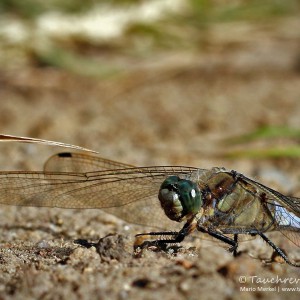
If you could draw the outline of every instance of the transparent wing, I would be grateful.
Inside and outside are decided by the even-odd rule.
[[[294,213],[287,210],[287,208],[281,205],[276,204],[275,207],[275,220],[278,225],[277,224],[277,229],[286,237],[296,245],[300,248],[300,217],[298,216]]]
[[[105,170],[114,169],[122,169],[135,167],[133,165],[127,164],[122,163],[106,159],[99,156],[89,155],[84,153],[66,152],[62,152],[64,153],[59,153],[52,156],[47,160],[44,166],[44,171],[57,172],[84,172],[82,173],[88,172]]]
[[[255,187],[261,190],[261,193],[264,193],[267,202],[270,208],[273,206],[274,216],[274,225],[276,229],[280,231],[283,235],[300,248],[300,198],[286,196],[260,183],[248,178],[243,175],[243,180],[251,184],[255,185]]]
[[[165,178],[173,174],[184,176],[198,169],[187,167],[145,167],[139,168],[135,167],[116,169],[116,163],[108,160],[99,159],[97,163],[111,169],[90,172],[0,172],[0,203],[9,205],[32,206],[60,207],[63,208],[100,208],[108,212],[116,215],[129,222],[148,226],[164,228],[169,230],[173,230],[175,223],[169,220],[164,214],[161,208],[157,197],[160,185]],[[118,165],[124,167],[123,163]]]

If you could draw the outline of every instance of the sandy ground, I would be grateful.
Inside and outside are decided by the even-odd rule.
[[[221,154],[233,148],[221,143],[222,139],[246,133],[263,125],[284,125],[300,128],[300,75],[299,66],[300,34],[290,29],[300,25],[298,19],[285,19],[273,24],[240,26],[238,31],[235,25],[212,28],[209,51],[198,53],[158,53],[144,60],[106,54],[108,59],[118,61],[128,70],[125,75],[109,80],[99,80],[72,75],[58,69],[31,67],[0,71],[0,124],[2,133],[36,137],[75,144],[97,150],[104,157],[140,166],[155,165],[188,165],[201,167],[224,166],[255,177],[281,191],[300,195],[299,174],[299,159],[225,159]],[[134,258],[132,251],[133,235],[150,229],[129,224],[98,210],[72,210],[2,206],[0,212],[0,299],[213,299],[299,299],[300,283],[272,283],[259,281],[266,279],[300,278],[299,269],[280,263],[266,263],[273,253],[260,239],[241,244],[242,254],[235,259],[216,243],[208,245],[200,240],[187,239],[180,248],[169,252],[145,250]],[[51,155],[62,150],[51,147],[2,143],[0,160],[1,170],[41,170],[44,161]],[[275,234],[273,240],[293,257],[300,259],[299,250],[281,236]],[[96,247],[87,248],[74,243],[77,238],[96,243]],[[298,142],[294,140],[281,139],[267,143],[281,146]],[[244,147],[263,147],[263,144],[248,144]],[[298,291],[282,291],[292,287]],[[270,292],[262,288],[276,288]],[[252,291],[240,291],[252,287]]]

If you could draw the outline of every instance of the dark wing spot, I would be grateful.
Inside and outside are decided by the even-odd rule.
[[[61,157],[72,157],[72,153],[68,152],[61,152],[63,153],[58,153],[58,156]]]

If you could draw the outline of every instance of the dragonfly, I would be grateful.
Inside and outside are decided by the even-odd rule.
[[[82,209],[97,208],[114,215],[128,222],[153,227],[163,228],[164,231],[143,233],[136,235],[137,246],[143,247],[154,244],[152,240],[147,242],[146,237],[153,237],[156,245],[178,244],[187,236],[198,231],[221,241],[230,246],[229,251],[236,255],[238,247],[240,235],[260,236],[286,263],[299,268],[300,264],[291,260],[284,251],[275,244],[266,236],[266,232],[277,231],[300,248],[300,198],[286,196],[271,188],[266,186],[235,171],[217,167],[206,169],[184,166],[158,166],[138,167],[102,158],[96,151],[68,144],[32,138],[4,135],[0,135],[0,141],[12,141],[53,145],[81,150],[81,152],[63,152],[53,155],[46,161],[43,171],[0,171],[0,204],[22,206],[72,208]],[[172,227],[173,231],[165,231]]]

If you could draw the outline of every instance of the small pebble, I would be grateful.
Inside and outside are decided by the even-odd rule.
[[[46,241],[44,240],[42,240],[35,245],[39,248],[46,249],[50,248],[50,244]]]

